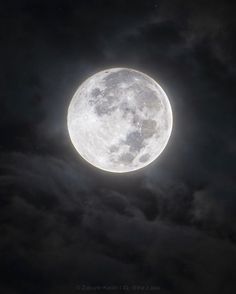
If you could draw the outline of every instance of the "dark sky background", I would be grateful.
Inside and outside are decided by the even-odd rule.
[[[235,10],[228,1],[148,0],[120,0],[14,1],[8,0],[0,3],[0,127],[1,131],[0,158],[1,169],[0,184],[0,294],[43,294],[105,293],[212,294],[236,294],[236,139],[235,135],[236,113],[235,24]],[[117,66],[134,68],[148,74],[160,83],[169,97],[174,112],[174,126],[172,135],[167,147],[158,160],[146,168],[130,174],[110,174],[94,168],[81,159],[72,145],[67,130],[66,119],[68,105],[77,87],[88,77],[100,70]],[[129,290],[94,289],[87,291],[79,288],[83,285],[106,287],[129,285]],[[134,286],[153,286],[137,291]]]

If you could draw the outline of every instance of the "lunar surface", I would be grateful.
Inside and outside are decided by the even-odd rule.
[[[69,106],[67,119],[69,134],[75,148],[84,159],[94,166],[103,170],[119,173],[134,171],[148,165],[158,157],[164,149],[169,139],[172,128],[172,113],[170,104],[167,96],[161,87],[151,78],[145,74],[135,70],[126,68],[114,68],[99,72],[86,80],[78,89],[74,95]]]

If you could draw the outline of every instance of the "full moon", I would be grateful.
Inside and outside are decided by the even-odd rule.
[[[144,167],[151,163],[159,156],[166,146],[171,134],[173,120],[171,106],[168,98],[164,91],[158,83],[145,74],[136,70],[127,68],[113,68],[99,72],[92,76],[82,83],[74,95],[69,106],[67,119],[69,134],[72,142],[77,151],[87,162],[100,169],[111,172],[118,173],[130,172]]]

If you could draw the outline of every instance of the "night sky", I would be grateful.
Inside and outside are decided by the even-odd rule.
[[[0,151],[0,294],[140,293],[175,294],[236,294],[236,100],[235,35],[236,31],[235,10],[228,1],[150,0],[123,0],[45,1],[7,0],[0,3],[0,128],[1,132]],[[114,174],[99,170],[85,162],[76,151],[69,138],[66,119],[68,106],[75,91],[84,80],[98,71],[114,67],[127,67],[142,71],[158,81],[169,97],[173,111],[174,122],[172,135],[166,148],[159,158],[147,167],[138,171],[126,174]]]

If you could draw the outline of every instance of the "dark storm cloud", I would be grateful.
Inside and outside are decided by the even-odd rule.
[[[21,154],[8,154],[8,159],[0,160],[5,171],[0,181],[2,210],[1,217],[1,267],[3,274],[1,275],[2,287],[8,293],[55,293],[76,293],[79,285],[84,284],[96,285],[145,284],[160,286],[159,293],[198,293],[204,289],[211,293],[220,288],[225,293],[233,287],[233,273],[235,269],[236,249],[226,240],[210,237],[195,227],[186,225],[192,217],[212,217],[206,211],[209,207],[201,208],[203,197],[198,199],[194,210],[186,203],[193,199],[192,191],[184,186],[172,187],[169,191],[163,189],[154,193],[149,188],[139,192],[122,193],[98,186],[95,191],[93,185],[86,183],[77,166],[52,157],[32,156]],[[181,197],[182,209],[176,205],[175,197]],[[9,284],[10,279],[15,282]],[[199,211],[205,215],[199,215]]]

